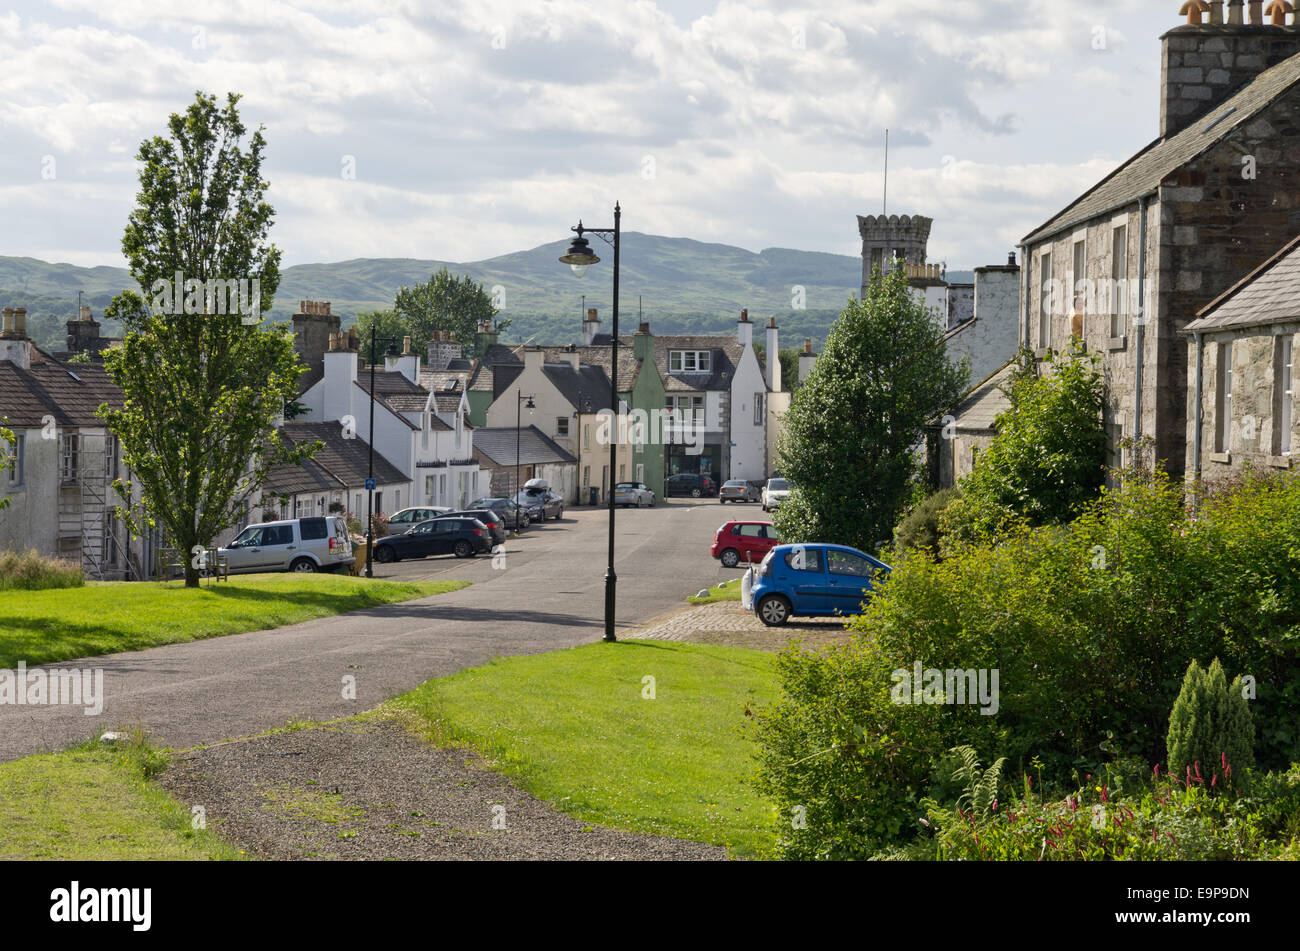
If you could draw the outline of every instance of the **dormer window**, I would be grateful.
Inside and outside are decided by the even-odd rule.
[[[709,372],[711,368],[711,351],[705,350],[674,350],[669,352],[669,372]]]

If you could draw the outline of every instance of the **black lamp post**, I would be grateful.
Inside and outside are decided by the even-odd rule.
[[[584,276],[588,267],[600,261],[582,235],[589,233],[597,235],[611,245],[614,253],[610,380],[611,386],[611,403],[614,413],[618,413],[617,367],[619,339],[619,280],[621,207],[616,201],[613,228],[585,228],[580,221],[572,230],[576,234],[566,254],[559,259],[561,263],[569,264],[577,277]],[[614,486],[617,475],[617,457],[618,437],[615,429],[610,446],[610,481],[608,499],[608,557],[605,596],[605,628],[604,639],[607,643],[616,641],[615,630],[616,576],[614,564],[615,522]]]
[[[517,414],[516,479],[515,510],[516,532],[521,531],[520,524],[521,520],[519,499],[522,492],[520,458],[521,458],[520,447],[521,441],[522,409],[525,402],[530,411],[535,409],[534,396],[530,395],[525,397],[520,389],[517,393]]]
[[[375,392],[375,366],[377,362],[377,346],[380,339],[388,344],[387,356],[397,356],[396,337],[377,338],[376,333],[376,324],[372,323],[371,331],[370,364],[369,448],[367,503],[366,560],[365,576],[373,579],[373,528],[374,506],[374,445],[375,441],[374,422]]]

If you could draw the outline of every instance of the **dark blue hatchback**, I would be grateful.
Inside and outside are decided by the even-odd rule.
[[[851,616],[861,613],[863,602],[869,599],[875,586],[886,578],[891,569],[888,565],[854,548],[828,544],[787,545],[774,547],[754,570],[752,601],[755,613],[767,626],[781,626],[792,616]]]

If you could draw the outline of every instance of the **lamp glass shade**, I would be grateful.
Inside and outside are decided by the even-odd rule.
[[[585,264],[572,264],[570,266],[573,273],[577,278],[582,278],[586,275],[589,265]]]

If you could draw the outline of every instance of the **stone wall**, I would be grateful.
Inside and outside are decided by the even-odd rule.
[[[1201,453],[1200,465],[1202,481],[1210,485],[1239,473],[1246,466],[1261,470],[1291,467],[1291,456],[1277,456],[1277,408],[1283,395],[1276,391],[1277,348],[1279,339],[1285,335],[1291,336],[1294,355],[1300,328],[1300,322],[1274,326],[1203,334]],[[1227,432],[1227,453],[1221,453],[1216,445],[1220,346],[1231,342],[1233,383]],[[1191,420],[1187,461],[1189,475],[1195,471],[1195,442],[1190,438],[1195,429],[1196,365],[1196,341],[1191,339],[1188,348],[1188,389]],[[1300,410],[1293,391],[1292,400],[1292,444],[1300,446],[1295,429]]]

